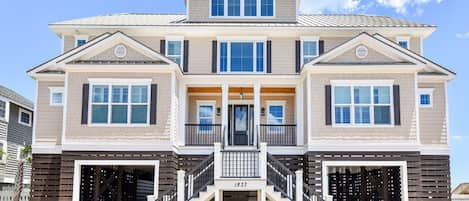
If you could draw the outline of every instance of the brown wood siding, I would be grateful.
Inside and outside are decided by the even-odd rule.
[[[31,196],[31,201],[59,201],[60,183],[61,155],[54,155],[34,154],[32,164],[32,172],[31,189],[32,187]]]
[[[305,166],[304,170],[308,184],[312,186],[320,192],[322,192],[321,186],[322,184],[322,162],[325,161],[407,161],[408,183],[408,193],[410,201],[430,200],[431,196],[435,200],[449,201],[450,199],[449,157],[445,156],[423,156],[416,152],[337,152],[308,152],[305,157]]]

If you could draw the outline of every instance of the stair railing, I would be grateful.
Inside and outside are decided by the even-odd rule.
[[[295,201],[296,197],[296,186],[294,183],[296,180],[296,174],[289,169],[279,161],[269,154],[267,154],[267,181],[269,185],[273,185],[275,190],[281,193],[283,197],[287,198],[291,201]]]
[[[321,193],[316,192],[315,189],[311,188],[308,184],[304,183],[303,186],[303,201],[325,201]]]
[[[177,188],[175,187],[171,189],[167,191],[166,191],[157,199],[154,201],[176,201],[177,199]]]
[[[206,189],[208,185],[214,184],[214,156],[212,153],[209,157],[194,168],[185,175],[184,182],[185,199],[184,200],[188,201],[193,198],[198,196],[200,192]],[[167,200],[162,200],[165,201]]]

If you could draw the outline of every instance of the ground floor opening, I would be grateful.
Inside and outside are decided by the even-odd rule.
[[[223,191],[223,201],[258,201],[258,191]]]

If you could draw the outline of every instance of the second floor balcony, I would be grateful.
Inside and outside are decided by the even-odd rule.
[[[296,105],[296,92],[294,87],[260,87],[257,89],[245,86],[235,87],[230,86],[226,88],[227,92],[223,93],[223,87],[189,87],[187,93],[187,105],[186,122],[184,126],[184,140],[186,146],[213,146],[213,143],[220,142],[226,146],[253,146],[260,142],[265,142],[270,146],[294,146],[298,145],[298,131],[296,123],[297,116]]]

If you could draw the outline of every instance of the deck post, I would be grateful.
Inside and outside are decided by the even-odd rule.
[[[303,201],[303,172],[302,170],[298,170],[295,172],[296,176],[296,194],[296,201]]]
[[[267,143],[260,143],[260,147],[259,164],[259,174],[262,180],[263,179],[267,179]]]
[[[222,172],[221,172],[223,167],[222,163],[221,148],[221,143],[214,143],[214,179],[220,179],[222,174]]]
[[[184,196],[185,191],[185,187],[184,185],[185,181],[184,181],[185,176],[185,172],[184,170],[180,170],[178,171],[177,172],[177,201],[184,201],[185,199],[185,194]]]

